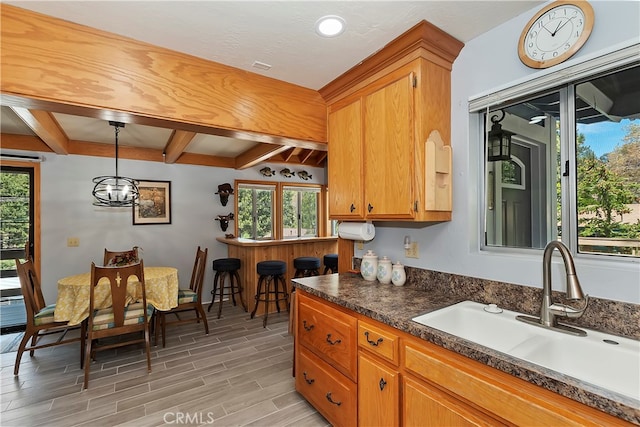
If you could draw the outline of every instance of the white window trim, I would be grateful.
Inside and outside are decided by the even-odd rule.
[[[519,98],[523,98],[589,78],[597,74],[626,66],[640,61],[640,43],[625,42],[624,46],[605,54],[594,54],[575,65],[547,72],[540,77],[512,82],[501,89],[495,89],[469,98],[469,111],[471,116],[475,115],[479,118],[484,113],[488,113],[490,108]],[[561,211],[563,228],[562,241],[568,246],[574,257],[610,264],[628,265],[640,263],[640,259],[610,256],[600,254],[578,253],[578,242],[574,235],[577,231],[577,219],[570,213],[577,212],[576,185],[562,185],[562,204],[569,207]],[[485,189],[486,171],[484,165],[485,158],[484,147],[479,151],[480,156],[478,161],[482,162],[478,206],[480,212],[478,249],[480,253],[491,254],[529,255],[543,250],[534,248],[512,248],[486,245],[483,234],[486,229],[486,193]],[[575,153],[575,133],[561,124],[561,141],[569,141],[561,146],[561,162],[569,161],[570,169],[577,173]],[[569,111],[565,111],[567,122],[575,123],[575,109],[568,106],[567,97],[567,90],[560,89],[561,105],[565,105]],[[477,127],[483,147],[486,138],[481,125]],[[474,120],[470,119],[470,123],[480,124],[483,120]],[[562,179],[576,179],[572,175]],[[569,89],[573,95],[574,88],[570,85]],[[554,239],[558,236],[554,228]]]

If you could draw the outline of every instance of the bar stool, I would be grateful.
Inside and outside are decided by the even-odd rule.
[[[332,273],[337,273],[338,271],[338,254],[328,254],[324,255],[323,260],[325,266],[323,274],[327,274],[328,270]]]
[[[321,265],[319,258],[315,257],[298,257],[293,260],[294,264],[295,271],[294,278],[304,277],[315,276],[319,275],[319,269]]]
[[[266,327],[270,302],[275,302],[277,312],[280,313],[280,308],[279,301],[285,301],[287,310],[289,312],[289,298],[284,275],[286,271],[286,262],[278,260],[258,262],[256,268],[259,277],[255,299],[255,306],[250,317],[254,318],[260,302],[264,302],[264,307],[265,311],[263,323],[263,327]],[[270,299],[270,295],[274,295],[274,299]]]
[[[219,288],[219,299],[218,320],[221,316],[222,306],[223,303],[224,289],[227,289],[227,295],[231,297],[234,307],[236,304],[235,295],[238,294],[241,303],[245,311],[247,311],[247,307],[242,297],[242,288],[238,271],[241,265],[241,260],[237,258],[221,258],[213,261],[213,268],[216,272],[214,278],[212,294],[212,300],[208,307],[209,312],[214,303],[216,292]],[[228,276],[228,285],[225,280]]]

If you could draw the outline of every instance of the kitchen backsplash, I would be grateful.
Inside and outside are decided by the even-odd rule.
[[[407,278],[405,286],[413,286],[427,291],[432,290],[449,293],[466,299],[488,304],[494,303],[505,309],[532,315],[539,316],[542,297],[542,288],[532,287],[441,272],[405,266]],[[589,297],[589,304],[584,314],[578,319],[562,319],[563,323],[574,325],[636,339],[640,339],[640,305],[625,302]],[[573,305],[577,303],[565,299],[563,292],[553,291],[553,301]],[[353,258],[354,269],[359,270],[361,258]]]

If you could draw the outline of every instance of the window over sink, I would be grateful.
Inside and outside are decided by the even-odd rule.
[[[577,254],[606,255],[622,258],[640,258],[640,66],[636,60],[610,65],[605,70],[601,67],[572,81],[568,79],[552,87],[543,87],[504,102],[485,102],[481,109],[471,110],[478,115],[485,143],[483,161],[484,181],[481,189],[484,196],[482,249],[502,248],[543,249],[550,240],[560,239]],[[505,118],[500,123],[503,129],[512,133],[510,159],[492,161],[488,160],[487,134],[492,124],[492,118],[503,114]],[[506,98],[494,95],[493,99]]]

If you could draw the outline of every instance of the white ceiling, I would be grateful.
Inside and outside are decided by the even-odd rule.
[[[316,90],[322,87],[378,50],[423,19],[428,21],[460,40],[466,42],[512,18],[545,2],[538,1],[253,1],[2,1],[9,4],[118,34]],[[103,121],[90,118],[54,114],[70,140],[113,143],[113,129]],[[185,151],[196,153],[233,157],[256,144],[245,141],[229,143],[229,139],[199,134]],[[124,145],[163,149],[172,130],[130,124],[120,134],[120,142]],[[340,15],[347,23],[345,32],[337,38],[322,38],[315,33],[314,24],[323,15]],[[8,108],[3,107],[1,119],[2,133],[34,134]],[[271,65],[271,69],[263,70],[253,67],[254,60]]]

